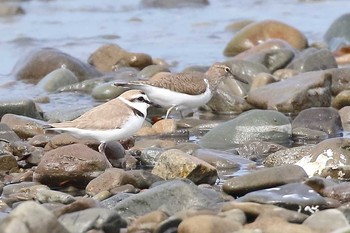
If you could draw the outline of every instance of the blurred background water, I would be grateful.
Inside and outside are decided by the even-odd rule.
[[[332,22],[341,15],[350,11],[350,2],[346,0],[279,0],[211,0],[209,6],[168,9],[154,8],[145,8],[137,0],[101,0],[97,1],[89,0],[78,0],[34,1],[12,2],[10,4],[21,4],[26,14],[10,17],[0,17],[0,52],[1,56],[0,69],[0,86],[15,79],[10,74],[17,61],[35,48],[46,47],[56,48],[86,62],[90,54],[103,44],[110,43],[117,44],[127,51],[147,53],[154,58],[161,58],[172,64],[171,71],[180,71],[185,67],[191,65],[209,65],[217,61],[225,60],[223,53],[225,46],[233,38],[233,33],[224,28],[231,23],[241,20],[254,20],[275,19],[293,26],[297,28],[306,35],[310,42],[321,41],[325,32]],[[34,95],[27,84],[16,84],[7,90],[0,89],[3,95],[11,94],[29,96]]]

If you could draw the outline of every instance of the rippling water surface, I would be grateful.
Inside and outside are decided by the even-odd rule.
[[[336,18],[350,10],[348,0],[309,1],[285,0],[278,1],[270,0],[211,0],[209,6],[196,8],[166,9],[155,9],[142,7],[139,1],[125,0],[101,0],[97,1],[87,0],[33,1],[19,2],[27,14],[13,17],[0,18],[0,52],[1,56],[0,69],[0,74],[10,74],[17,61],[34,48],[43,47],[53,47],[61,50],[84,61],[100,46],[107,43],[116,43],[127,51],[147,53],[154,58],[161,58],[174,65],[171,70],[178,71],[189,65],[209,65],[216,61],[221,61],[225,59],[222,53],[224,48],[233,36],[232,32],[225,30],[227,25],[238,20],[249,19],[253,20],[276,19],[296,27],[306,35],[311,43],[322,40],[323,35],[329,26]],[[7,84],[15,79],[10,75],[0,77],[0,86],[6,84],[6,88],[0,88],[1,96],[25,96],[34,97],[38,95],[38,90],[32,86],[19,83]],[[53,101],[57,100],[56,104],[66,104],[63,97],[58,94],[50,96]],[[78,104],[91,104],[93,100],[87,97]],[[66,100],[72,103],[71,99]]]

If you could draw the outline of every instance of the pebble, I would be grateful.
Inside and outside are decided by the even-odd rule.
[[[61,87],[73,84],[78,82],[79,80],[75,75],[73,72],[66,68],[60,68],[51,72],[41,79],[37,84],[38,87],[43,89],[48,92],[54,92],[58,91]]]
[[[1,119],[4,115],[9,113],[14,114],[25,116],[37,119],[42,119],[42,116],[36,105],[32,99],[23,98],[19,98],[13,97],[8,99],[7,100],[5,96],[0,102],[0,117]]]
[[[46,123],[46,122],[32,118],[20,115],[10,114],[5,114],[1,119],[1,123],[7,124],[18,136],[24,139],[26,139],[34,137],[34,136],[44,134],[43,125],[47,124]]]
[[[217,176],[217,171],[215,167],[204,161],[193,156],[187,154],[179,150],[175,149],[170,149],[160,155],[160,156],[152,171],[153,174],[157,175],[166,180],[171,179],[182,178],[186,178],[192,181],[197,184],[205,183],[212,184],[216,182]]]

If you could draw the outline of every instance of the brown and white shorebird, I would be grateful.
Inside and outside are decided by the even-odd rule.
[[[244,83],[248,83],[247,81],[239,78],[234,75],[233,74],[228,66],[222,63],[214,63],[205,74],[197,72],[187,73],[175,73],[162,72],[158,73],[148,80],[146,81],[133,81],[126,83],[116,83],[113,85],[134,89],[138,89],[144,91],[150,99],[154,103],[168,109],[166,115],[166,119],[174,108],[175,109],[181,112],[182,110],[196,108],[206,104],[212,97],[221,81],[226,78],[230,77],[235,79]]]
[[[100,142],[99,149],[100,153],[104,153],[105,143],[111,141],[124,139],[133,135],[137,130],[141,128],[147,114],[148,107],[152,105],[152,103],[144,92],[140,90],[130,90],[125,92],[118,97],[94,108],[90,110],[74,120],[60,123],[53,123],[48,126],[53,128],[47,128],[44,130],[51,130],[67,132],[78,138],[91,138]]]

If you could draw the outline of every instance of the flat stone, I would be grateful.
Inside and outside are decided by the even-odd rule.
[[[248,193],[245,195],[237,199],[237,201],[246,202],[255,202],[265,204],[272,204],[280,206],[288,209],[301,211],[303,213],[307,213],[311,214],[319,210],[327,207],[327,203],[325,199],[311,188],[305,184],[299,183],[290,183],[284,185],[271,188],[267,189],[260,190]]]
[[[225,181],[223,185],[223,191],[229,194],[236,196],[241,196],[250,192],[257,190],[275,187],[281,185],[296,182],[302,181],[308,178],[306,173],[303,168],[295,165],[285,165],[277,167],[266,168],[244,175],[232,178]]]
[[[265,109],[274,109],[281,112],[288,112],[297,113],[305,109],[312,107],[329,107],[331,103],[331,94],[330,92],[332,75],[324,71],[316,71],[312,72],[308,72],[302,73],[292,78],[282,81],[270,84],[253,90],[248,93],[247,102],[258,108]]]
[[[42,116],[33,100],[29,99],[12,97],[13,98],[9,99],[3,98],[0,102],[0,118],[1,118],[6,114],[10,113],[12,114],[21,115],[37,119],[42,119]]]
[[[207,208],[212,207],[212,209],[216,205],[214,201],[206,196],[196,185],[179,180],[171,180],[149,189],[149,190],[135,194],[121,201],[115,205],[114,210],[118,212],[123,218],[130,218],[143,215],[160,208],[170,215],[172,215],[180,211],[188,209],[192,207],[203,207]],[[171,198],[168,198],[170,194]]]

